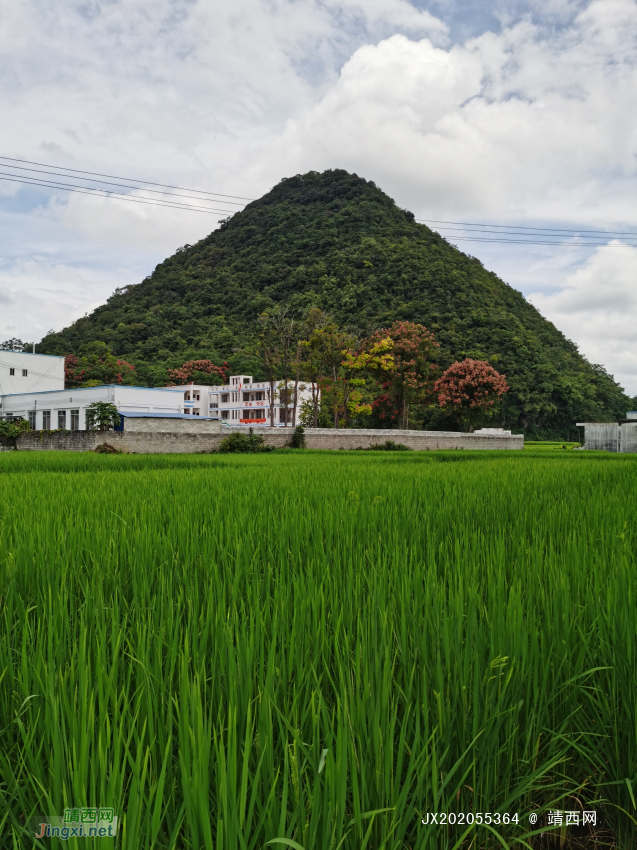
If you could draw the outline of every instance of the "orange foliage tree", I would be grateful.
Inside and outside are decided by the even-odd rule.
[[[432,360],[439,346],[433,335],[425,326],[410,321],[395,321],[389,329],[377,331],[370,339],[371,344],[376,344],[385,338],[391,341],[391,353],[393,360],[393,367],[390,373],[385,375],[379,374],[381,392],[374,401],[373,406],[379,419],[398,420],[399,429],[407,429],[409,425],[409,413],[411,404],[425,402],[431,394],[438,367]]]

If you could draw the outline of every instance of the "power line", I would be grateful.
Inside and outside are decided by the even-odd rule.
[[[584,233],[597,234],[601,234],[606,237],[611,236],[630,236],[637,237],[637,233],[633,232],[626,232],[595,230],[572,230],[561,228],[540,228],[518,225],[499,225],[491,223],[478,223],[456,222],[425,219],[415,219],[420,222],[428,223],[454,225],[466,227],[476,227],[481,228],[490,227],[504,229],[510,229],[536,231],[541,235],[542,232],[554,232],[560,234],[580,234]]]
[[[0,180],[53,189],[180,210],[226,215],[234,213],[230,208],[222,210],[172,200],[173,197],[192,201],[242,206],[236,202],[255,200],[244,197],[193,189],[77,169],[60,167],[29,160],[0,156],[0,166],[14,170],[34,172],[55,178],[79,180],[162,195],[162,199],[133,197],[129,194],[98,187],[63,183],[0,170]],[[503,244],[550,245],[572,247],[594,247],[605,244],[604,240],[625,237],[637,239],[637,233],[596,230],[574,230],[563,228],[538,227],[472,222],[455,222],[443,220],[415,219],[420,223],[431,225],[444,225],[435,230],[450,232],[442,237],[457,241],[488,242]],[[514,239],[458,235],[454,233],[489,233],[499,237],[517,236],[533,238]],[[152,186],[183,192],[193,192],[197,195],[177,195],[146,187]],[[555,241],[559,236],[568,237],[572,235],[585,242]],[[27,165],[35,165],[48,170],[43,172],[38,168],[29,168],[9,164],[18,162]],[[631,244],[607,245],[605,247],[637,247]],[[109,180],[121,180],[129,183],[113,183]],[[237,199],[226,201],[222,198]]]
[[[147,192],[161,195],[165,197],[167,193],[165,191],[149,189],[134,185],[128,184],[114,183],[110,181],[83,177],[77,177],[73,175],[66,174],[61,171],[56,172],[39,169],[26,168],[19,166],[3,166],[24,171],[35,172],[52,177],[64,177],[65,179],[80,180],[87,180],[90,182],[98,183]],[[208,199],[194,196],[171,193],[170,197],[184,198],[197,201],[207,201]],[[219,198],[212,199],[217,203],[230,204],[237,206],[244,207],[245,205],[235,201],[226,201]],[[12,174],[12,172],[0,172],[4,174]],[[84,188],[92,189],[95,187],[81,187]],[[29,176],[27,175],[17,175],[20,176]],[[34,179],[43,179],[41,178],[31,178]]]
[[[516,244],[525,245],[545,245],[564,246],[576,248],[599,247],[614,248],[637,247],[637,245],[628,243],[611,245],[606,243],[579,243],[559,241],[524,240],[506,239],[500,239],[488,238],[482,239],[478,237],[463,237],[449,236],[448,239],[454,241],[465,241],[487,243]]]
[[[86,194],[95,197],[102,197],[175,209],[226,215],[233,211],[227,210],[218,210],[186,204],[165,202],[154,199],[143,199],[120,193],[111,192],[89,187],[76,187],[50,182],[38,181],[34,178],[10,176],[10,177],[0,176],[0,180],[47,188],[60,189],[64,191]]]
[[[468,232],[487,233],[493,233],[499,236],[522,236],[526,235],[513,230],[509,231],[498,231],[486,230],[482,231],[460,230],[448,228],[441,234],[445,238],[449,239],[460,238],[472,239],[474,241],[497,241],[491,237],[483,238],[478,236],[474,237],[469,237],[460,235]],[[607,243],[609,239],[601,236],[585,237],[571,236],[567,242],[554,242],[557,244],[582,245],[580,246],[591,245],[593,246]],[[537,234],[537,238],[541,239],[543,235],[548,244],[554,244],[549,239],[557,239],[564,238],[557,234],[554,235],[550,234]],[[636,243],[630,240],[622,239],[623,244],[637,247]],[[520,241],[533,243],[537,240],[527,238]],[[572,241],[580,238],[580,242]],[[637,235],[631,239],[637,239]]]
[[[0,160],[5,160],[13,162],[19,162],[31,165],[36,165],[60,171],[66,171],[100,177],[106,177],[118,180],[125,180],[146,185],[157,186],[164,188],[175,189],[180,191],[197,192],[201,194],[214,195],[221,197],[235,198],[239,200],[251,201],[256,200],[248,198],[220,193],[215,193],[196,189],[192,189],[130,178],[121,177],[112,175],[81,170],[69,168],[64,168],[27,160],[0,156]]]

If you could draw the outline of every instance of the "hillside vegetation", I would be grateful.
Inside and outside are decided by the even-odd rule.
[[[258,361],[249,354],[257,316],[276,305],[285,304],[301,312],[316,305],[346,327],[369,332],[400,319],[421,323],[431,330],[441,346],[438,359],[442,369],[465,357],[488,361],[507,378],[510,389],[498,413],[499,423],[532,434],[565,438],[574,435],[575,421],[617,419],[633,404],[603,368],[588,363],[573,344],[514,289],[483,267],[479,260],[465,254],[403,210],[371,182],[341,170],[309,173],[286,179],[197,244],[185,246],[163,262],[142,283],[117,290],[107,303],[61,332],[45,337],[37,351],[59,354],[78,353],[85,344],[98,340],[136,366],[136,384],[162,385],[167,382],[167,370],[193,357],[229,362],[231,371],[248,371],[263,380]],[[443,414],[432,410],[423,420],[424,427],[450,427]]]

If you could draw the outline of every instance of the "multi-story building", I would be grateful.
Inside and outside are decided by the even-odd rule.
[[[231,426],[270,425],[271,390],[269,382],[254,382],[252,376],[231,376],[226,386],[187,385],[161,388],[132,387],[121,385],[110,385],[69,389],[64,389],[64,358],[10,351],[0,351],[0,415],[27,418],[33,430],[84,430],[86,426],[86,407],[97,401],[113,403],[121,413],[156,413],[165,416],[186,414],[217,419]],[[292,386],[287,394],[280,381],[276,383],[273,402],[275,426],[284,426],[299,422],[300,407],[303,401],[311,398],[311,391],[300,383],[295,401]]]
[[[242,426],[270,425],[271,390],[269,382],[255,382],[251,375],[230,376],[228,385],[218,386],[210,386],[190,384],[175,387],[183,392],[184,413],[218,418],[230,425]],[[286,393],[280,382],[275,385],[274,412],[274,425],[279,426],[290,425],[294,422],[299,422],[300,407],[304,400],[311,400],[311,391],[303,384],[299,384],[296,403],[293,398],[293,384],[289,389],[289,401],[286,405]],[[293,414],[296,406],[296,416]]]

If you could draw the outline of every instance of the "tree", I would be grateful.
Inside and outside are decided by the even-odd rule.
[[[29,421],[17,417],[10,419],[0,419],[0,444],[4,444],[16,448],[17,439],[21,434],[30,430]]]
[[[0,344],[0,350],[4,350],[20,352],[26,350],[29,345],[28,343],[25,343],[21,340],[16,338],[12,338],[1,343]]]
[[[389,329],[377,331],[370,339],[371,345],[376,344],[383,339],[388,339],[392,342],[391,352],[393,360],[393,369],[386,376],[379,374],[382,392],[375,398],[374,405],[380,419],[387,418],[398,421],[399,429],[408,430],[410,408],[412,404],[425,402],[431,394],[438,367],[431,359],[439,347],[433,335],[422,325],[407,321],[396,321]]]
[[[505,376],[499,374],[494,368],[484,361],[469,359],[452,364],[435,383],[435,390],[441,407],[452,414],[464,430],[473,431],[476,423],[494,406],[496,400],[509,390]]]
[[[284,386],[283,395],[287,407],[293,355],[300,330],[296,318],[287,307],[273,309],[270,313],[264,312],[259,317],[259,327],[254,352],[261,362],[266,372],[269,385],[268,391],[270,415],[270,425],[274,426],[274,406],[277,395],[277,381],[282,377]],[[287,414],[284,422],[287,426]]]
[[[99,431],[106,431],[111,430],[120,424],[121,418],[116,406],[111,403],[97,401],[87,406],[86,411],[86,424],[88,430]]]
[[[201,360],[192,360],[185,362],[182,366],[175,369],[168,369],[168,374],[172,383],[168,385],[194,383],[204,385],[211,385],[210,378],[216,379],[211,383],[215,386],[219,380],[221,384],[227,383],[227,375],[228,365],[226,361],[221,367],[215,365],[208,359]]]
[[[135,367],[126,361],[118,358],[113,355],[105,343],[97,341],[83,346],[78,357],[72,354],[65,357],[65,388],[94,386],[117,383],[122,384],[131,384],[134,378]]]

